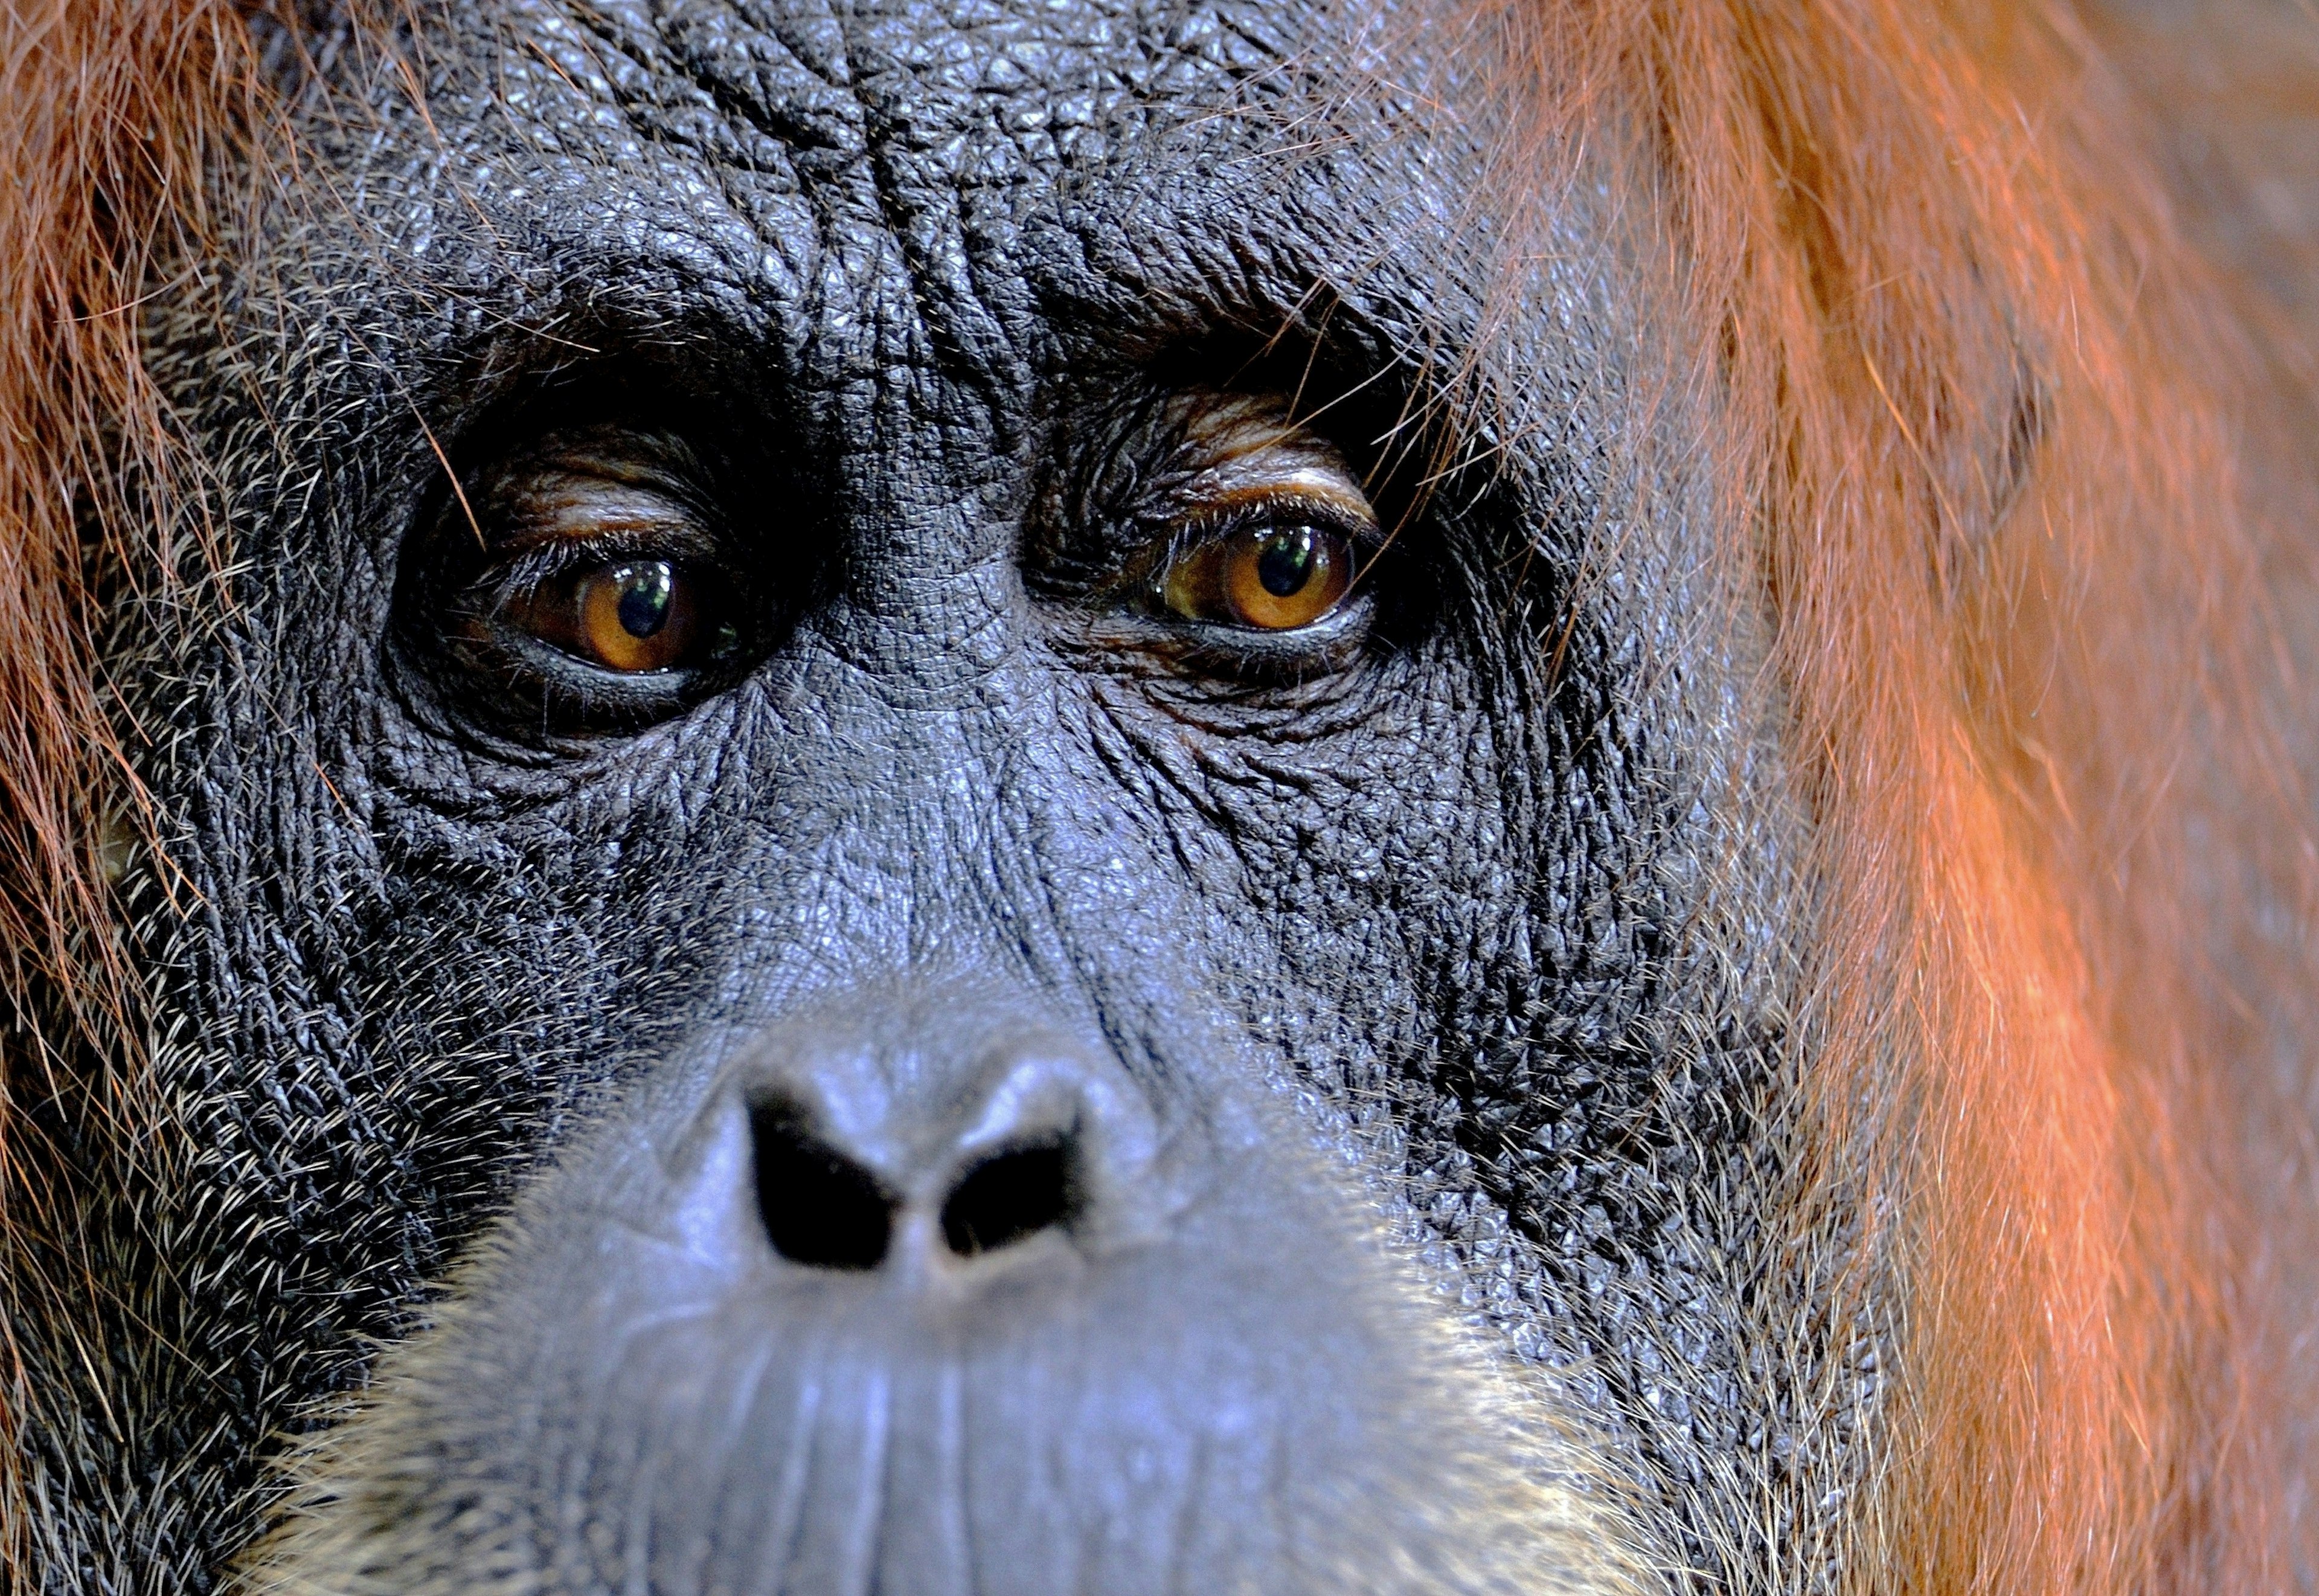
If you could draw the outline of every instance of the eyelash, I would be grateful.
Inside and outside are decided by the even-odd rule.
[[[478,618],[493,618],[520,594],[562,578],[579,574],[597,566],[639,560],[664,561],[711,575],[729,575],[702,538],[681,531],[654,530],[546,539],[519,549],[489,566],[471,581],[465,591],[479,598]]]
[[[1271,526],[1300,523],[1326,527],[1342,536],[1363,553],[1363,571],[1382,549],[1384,540],[1375,524],[1351,515],[1335,502],[1311,494],[1289,493],[1248,504],[1195,511],[1191,516],[1175,521],[1156,541],[1160,553],[1150,567],[1155,573],[1202,546],[1243,531]]]

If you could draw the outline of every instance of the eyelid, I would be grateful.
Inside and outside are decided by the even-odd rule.
[[[1284,470],[1275,469],[1256,473],[1217,467],[1193,483],[1188,496],[1196,500],[1226,505],[1283,499],[1298,499],[1340,506],[1362,518],[1374,521],[1374,512],[1366,491],[1346,472],[1326,464],[1309,462]]]
[[[1303,520],[1324,525],[1346,536],[1363,555],[1374,556],[1382,544],[1382,529],[1368,500],[1335,472],[1298,473],[1303,480],[1277,478],[1209,500],[1176,518],[1172,535],[1155,550],[1154,573],[1163,578],[1169,565],[1205,543],[1229,536],[1254,523]],[[1283,491],[1284,479],[1295,484]]]
[[[488,551],[503,556],[540,548],[617,546],[622,552],[633,552],[647,540],[705,553],[713,542],[699,511],[683,497],[651,485],[615,481],[599,475],[568,471],[530,473],[516,483],[500,485],[486,502]]]
[[[1187,484],[1181,496],[1193,517],[1286,501],[1304,503],[1325,509],[1352,523],[1374,526],[1377,518],[1368,494],[1349,472],[1327,458],[1315,458],[1312,448],[1294,449],[1285,443],[1272,451],[1238,458],[1211,467]],[[1272,456],[1290,453],[1306,456],[1286,466]]]

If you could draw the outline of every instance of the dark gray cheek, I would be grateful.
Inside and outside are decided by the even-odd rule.
[[[1340,1042],[1304,1032],[1322,1018],[1338,1020],[1365,1051],[1410,1032],[1443,905],[1484,886],[1511,861],[1487,843],[1494,780],[1480,716],[1455,709],[1448,675],[1435,661],[1430,670],[1397,670],[1389,683],[1363,682],[1353,693],[1358,707],[1266,709],[1256,725],[1205,725],[1191,712],[1169,712],[1131,684],[1096,683],[1087,735],[1125,806],[1161,836],[1224,952],[1217,959],[1217,978],[1246,1021],[1259,1019],[1304,1067],[1326,1069]],[[1421,761],[1407,757],[1418,746],[1435,752]]]
[[[1527,1357],[1562,1371],[1610,1431],[1679,1474],[1763,1440],[1775,1398],[1752,1388],[1746,1287],[1710,1260],[1745,1257],[1769,1177],[1757,1164],[1778,1089],[1779,1030],[1761,1005],[1776,947],[1734,939],[1782,899],[1769,822],[1746,818],[1770,798],[1704,775],[1695,690],[1668,690],[1654,700],[1583,665],[1550,690],[1443,630],[1333,724],[1327,708],[1264,725],[1204,726],[1128,687],[1099,685],[1093,737],[1138,814],[1152,817],[1191,887],[1215,988],[1240,1023],[1364,1145],[1387,1212],[1420,1248],[1446,1249],[1444,1276]],[[1590,662],[1635,621],[1609,608],[1579,628]],[[1764,825],[1737,867],[1710,873],[1687,862],[1731,855],[1725,826]],[[1728,662],[1698,660],[1693,673],[1711,688]]]

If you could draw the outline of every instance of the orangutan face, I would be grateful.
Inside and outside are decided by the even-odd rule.
[[[1778,776],[1747,694],[1756,623],[1706,559],[1712,536],[1638,306],[1584,196],[1557,212],[1554,258],[1505,284],[1451,53],[1406,17],[1311,4],[668,2],[449,5],[392,52],[326,41],[299,81],[302,167],[223,273],[156,310],[155,343],[230,509],[233,566],[195,602],[140,609],[115,656],[171,845],[131,872],[158,1011],[159,1157],[77,1132],[89,1167],[121,1170],[88,1216],[119,1272],[91,1364],[36,1348],[63,1400],[42,1440],[58,1562],[140,1591],[202,1591],[279,1510],[285,1448],[298,1509],[248,1566],[300,1591],[1477,1592],[1625,1589],[1668,1565],[1726,1571],[1800,1528],[1846,1472],[1818,1346],[1757,1262],[1785,1098],[1775,1063],[1791,924]]]

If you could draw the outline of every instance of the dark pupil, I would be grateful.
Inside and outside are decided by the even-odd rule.
[[[1297,593],[1310,580],[1313,564],[1313,533],[1309,527],[1275,532],[1264,538],[1258,555],[1258,577],[1263,587],[1273,596],[1285,599]]]
[[[667,622],[672,589],[672,570],[664,561],[629,566],[614,574],[619,588],[618,615],[620,625],[629,635],[639,639],[653,636]]]

